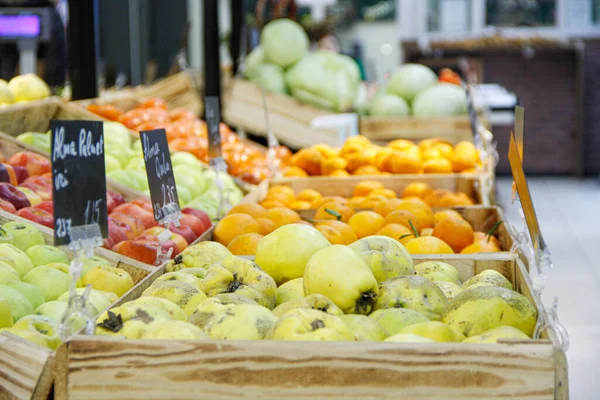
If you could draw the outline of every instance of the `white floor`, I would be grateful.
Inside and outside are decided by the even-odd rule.
[[[579,180],[572,178],[529,178],[529,186],[544,238],[551,252],[554,268],[547,272],[547,283],[543,298],[547,307],[555,296],[559,297],[558,314],[570,337],[570,348],[567,354],[569,369],[570,398],[575,400],[600,399],[600,180],[596,179]],[[517,209],[511,205],[511,179],[501,177],[498,181],[498,203],[507,212],[507,218],[513,223],[519,219]]]

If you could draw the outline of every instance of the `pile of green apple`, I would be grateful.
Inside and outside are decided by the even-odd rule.
[[[107,177],[128,187],[139,192],[149,195],[149,190],[141,143],[139,139],[133,141],[130,131],[123,125],[117,122],[104,122],[105,162]],[[181,208],[189,207],[204,210],[213,221],[218,218],[218,211],[220,198],[219,191],[216,181],[217,177],[214,169],[208,167],[191,154],[186,152],[172,152],[171,159]],[[219,176],[222,182],[226,202],[230,207],[242,201],[243,194],[231,176],[222,172]],[[17,140],[48,152],[50,152],[50,133],[41,133],[27,132],[18,136]]]
[[[55,349],[60,342],[58,327],[68,305],[71,280],[69,273],[70,258],[62,249],[44,244],[44,238],[41,232],[31,224],[12,221],[4,224],[0,229],[0,331],[7,331],[43,346]],[[134,285],[132,278],[126,271],[113,267],[110,262],[100,257],[83,257],[82,277],[76,282],[77,294],[83,294],[87,284],[92,286],[87,305],[90,314],[95,316],[107,308]],[[86,321],[80,321],[81,328]]]

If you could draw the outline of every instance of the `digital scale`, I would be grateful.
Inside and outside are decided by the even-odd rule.
[[[51,30],[51,8],[47,7],[40,8],[12,7],[6,8],[0,6],[0,43],[13,43],[17,45],[20,55],[20,74],[31,73],[35,73],[36,69],[36,56],[38,44],[49,41]]]

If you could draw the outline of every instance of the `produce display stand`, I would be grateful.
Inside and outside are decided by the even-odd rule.
[[[55,366],[55,398],[60,400],[97,398],[126,399],[160,399],[172,397],[175,389],[179,398],[237,399],[242,397],[268,399],[307,399],[324,398],[347,399],[403,398],[440,399],[482,399],[503,397],[541,399],[568,399],[568,387],[564,352],[557,349],[557,337],[553,329],[544,329],[540,340],[502,340],[498,344],[484,345],[453,343],[409,343],[241,341],[196,341],[162,340],[150,341],[78,336],[64,344],[57,351]],[[485,269],[497,270],[513,283],[516,289],[531,300],[538,310],[543,310],[540,300],[531,289],[532,284],[522,263],[514,254],[481,254],[452,259],[442,256],[415,256],[416,263],[432,260],[448,261],[459,270],[461,279],[467,279]],[[141,282],[138,288],[146,287],[164,272],[161,268]]]
[[[472,132],[468,116],[432,118],[428,119],[409,117],[361,117],[359,121],[359,133],[380,145],[396,139],[408,139],[417,141],[438,136],[454,144],[462,140],[473,141]],[[311,127],[311,122],[318,117],[332,114],[331,111],[323,110],[300,102],[288,95],[270,92],[265,94],[271,129],[279,141],[294,148],[309,147],[317,143],[322,143],[332,146],[339,146],[339,136],[336,130],[318,130]],[[266,128],[261,90],[256,84],[247,80],[236,78],[225,91],[223,117],[227,123],[257,135],[266,137]]]
[[[33,399],[47,399],[51,392],[51,388],[54,380],[55,358],[56,353],[49,349],[38,345],[6,332],[1,332],[0,337],[0,398]],[[102,248],[96,248],[95,254],[106,259],[116,267],[127,271],[131,276],[136,286],[123,295],[121,299],[131,299],[136,287],[155,272],[156,268],[122,256]],[[18,216],[0,210],[0,224],[10,221],[20,221],[35,225],[43,235],[46,244],[53,245],[53,231],[46,227],[33,223]]]

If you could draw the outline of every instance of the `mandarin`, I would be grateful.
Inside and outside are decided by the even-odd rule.
[[[356,234],[359,239],[369,236],[374,235],[384,224],[384,218],[380,215],[372,211],[360,211],[352,216],[349,220],[348,224],[353,230]]]
[[[214,240],[226,246],[236,237],[243,234],[252,233],[259,233],[259,225],[250,215],[244,214],[229,214],[219,221],[216,225],[214,231]]]
[[[486,253],[491,252],[500,252],[501,250],[499,246],[492,242],[480,241],[475,243],[471,244],[463,249],[460,253],[463,254]]]
[[[421,231],[421,227],[419,222],[414,213],[408,210],[399,209],[401,210],[395,210],[389,213],[385,218],[385,224],[400,224],[410,229],[410,224],[411,222],[417,231],[417,232]]]
[[[432,236],[420,236],[409,241],[405,245],[407,251],[411,254],[454,254],[454,252],[450,246],[439,238]]]
[[[258,204],[254,203],[241,203],[234,206],[229,210],[227,214],[246,214],[251,216],[254,218],[265,218],[267,214],[267,210],[262,206]]]
[[[283,175],[286,177],[307,177],[308,175],[306,171],[305,171],[301,168],[297,166],[289,166],[284,170]]]
[[[385,217],[392,212],[396,210],[399,205],[403,203],[403,201],[399,199],[395,198],[396,199],[387,199],[380,202],[374,207],[373,211]]]
[[[343,170],[339,169],[341,170],[336,170],[329,174],[329,176],[340,177],[345,177],[350,176],[350,172],[349,174],[346,170]]]
[[[434,225],[438,223],[443,219],[450,217],[458,218],[460,219],[464,219],[462,215],[456,211],[454,210],[442,210],[442,211],[435,212],[433,216],[434,220]]]
[[[362,166],[361,166],[355,170],[354,169],[353,175],[358,176],[365,176],[380,175],[381,171],[376,167],[371,165],[364,165]]]
[[[394,239],[400,241],[400,243],[405,244],[410,240],[414,238],[412,231],[408,228],[400,224],[387,224],[380,229],[380,230],[376,232],[376,235],[386,236]]]
[[[476,231],[478,232],[474,232],[474,243],[480,242],[491,243],[495,244],[499,249],[501,246],[500,242],[496,236],[492,235],[488,235],[487,233]]]
[[[380,189],[385,189],[383,183],[377,181],[371,180],[365,180],[358,183],[355,187],[353,191],[353,197],[361,196],[365,197],[373,191]]]
[[[359,239],[353,229],[346,223],[340,221],[334,220],[325,220],[323,221],[319,221],[315,223],[315,228],[321,225],[325,225],[330,226],[338,231],[342,233],[344,240],[344,245],[349,245]]]
[[[297,212],[285,207],[275,207],[277,208],[272,208],[267,211],[267,218],[274,222],[276,228],[302,220],[300,216]]]
[[[316,210],[314,217],[314,219],[321,220],[325,220],[330,219],[339,220],[344,222],[348,222],[351,216],[354,215],[354,210],[345,203],[335,202],[328,202],[330,203],[325,203]]]
[[[432,159],[426,160],[423,164],[423,173],[453,173],[453,167],[452,163],[448,160],[444,158],[439,158],[437,159]]]
[[[265,235],[265,236],[274,231],[277,227],[274,222],[267,218],[256,218],[256,222],[258,223],[259,227],[259,232],[261,235]]]
[[[236,237],[231,241],[227,247],[231,252],[232,254],[240,256],[241,255],[256,255],[256,249],[261,238],[265,237],[258,233],[247,233]]]
[[[428,195],[434,191],[428,184],[421,182],[413,182],[406,186],[406,187],[403,191],[401,196],[402,198],[416,196],[414,197],[424,198]]]
[[[318,191],[311,189],[303,189],[303,190],[299,192],[296,198],[299,201],[304,201],[312,203],[313,201],[317,199],[321,199],[323,196]]]
[[[332,227],[332,226],[320,224],[315,226],[315,230],[316,229],[323,234],[332,245],[338,244],[339,245],[345,245],[344,235],[338,230]]]
[[[375,189],[368,195],[380,195],[384,197],[390,199],[398,198],[397,193],[390,189]]]
[[[311,207],[311,203],[306,201],[295,201],[290,204],[290,208],[296,210],[303,210],[310,209]]]
[[[395,210],[407,210],[413,213],[421,227],[422,228],[427,228],[433,226],[433,213],[430,207],[413,201],[405,201],[404,199],[403,203],[397,206]]]
[[[432,235],[444,241],[457,253],[474,242],[474,236],[473,229],[469,223],[462,218],[458,218],[450,216],[439,221],[435,226]]]

